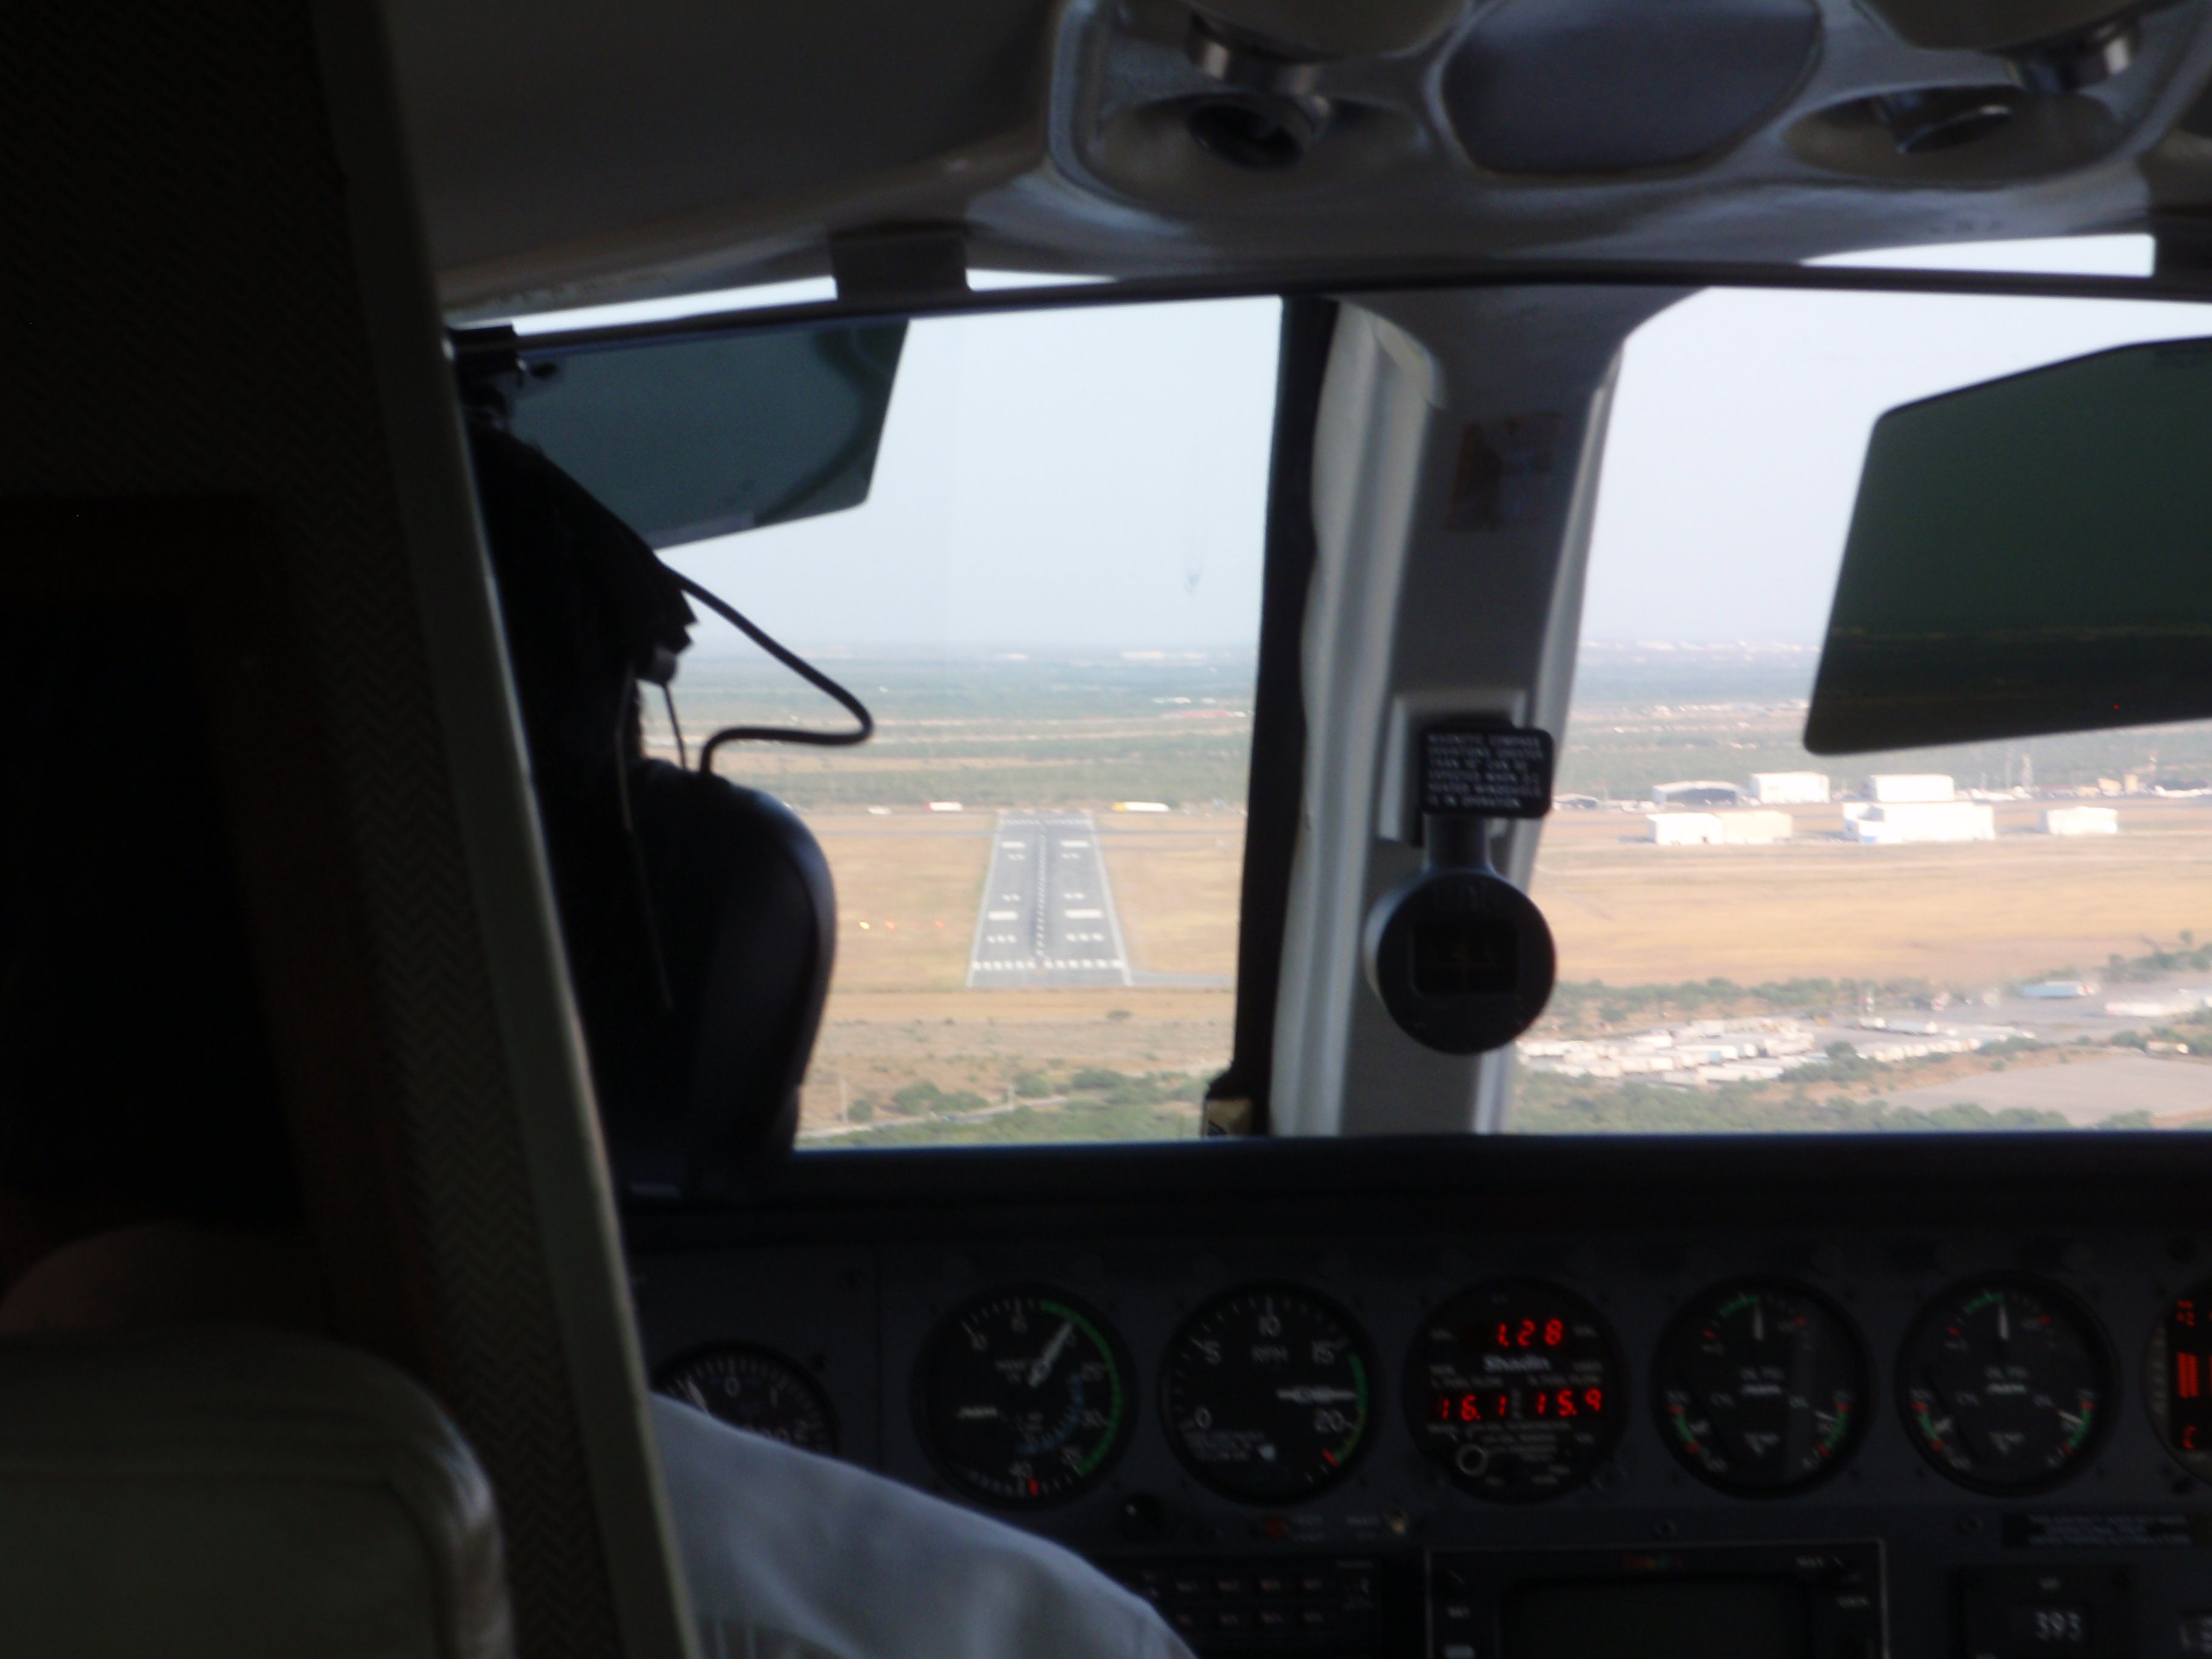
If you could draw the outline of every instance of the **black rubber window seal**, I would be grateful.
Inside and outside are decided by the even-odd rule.
[[[1263,1135],[1269,1133],[1273,1054],[1291,866],[1300,823],[1306,736],[1302,662],[1305,614],[1317,554],[1313,489],[1316,432],[1323,379],[1339,310],[1334,300],[1291,296],[1284,303],[1264,544],[1264,567],[1240,915],[1232,1059],[1207,1088],[1206,1134]]]

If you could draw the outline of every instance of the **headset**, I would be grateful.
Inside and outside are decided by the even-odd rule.
[[[835,896],[829,867],[813,834],[779,800],[712,774],[716,750],[747,739],[838,745],[866,741],[874,725],[865,706],[709,592],[668,568],[631,527],[535,447],[511,435],[479,404],[469,412],[470,446],[567,955],[587,1042],[603,1132],[619,1188],[630,1199],[711,1199],[735,1193],[791,1147],[797,1129],[799,1090],[822,1017],[835,952]],[[690,766],[671,689],[696,619],[695,599],[855,715],[852,730],[738,726],[714,732]],[[679,744],[678,763],[644,755],[640,701],[646,685],[659,687]]]

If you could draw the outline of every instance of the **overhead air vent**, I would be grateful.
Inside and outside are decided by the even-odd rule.
[[[1973,185],[2046,175],[2094,161],[2116,148],[2125,131],[2106,105],[2081,94],[2035,95],[2008,83],[1964,83],[1911,88],[1844,101],[1811,112],[1792,124],[1785,138],[1798,159],[1826,171],[1916,184]]]
[[[2136,0],[1863,0],[1863,3],[1905,44],[1928,50],[1969,50],[1997,52],[2094,31],[2135,9]]]
[[[2134,18],[2121,16],[2077,33],[2018,47],[2002,54],[2013,81],[2026,89],[2040,94],[2063,94],[2100,84],[2131,67],[2140,49],[2141,30]]]
[[[1461,14],[1463,0],[1193,0],[1192,10],[1226,34],[1263,43],[1282,57],[1311,61],[1393,54],[1415,50],[1437,35]]]
[[[1264,171],[1291,167],[1301,161],[1330,115],[1328,102],[1313,94],[1319,67],[1312,58],[1285,55],[1288,49],[1241,32],[1204,14],[1194,11],[1185,47],[1195,70],[1222,85],[1222,93],[1190,100],[1184,116],[1190,137],[1210,154],[1240,167]]]
[[[1492,173],[1564,175],[1618,173],[1684,164],[1722,149],[1752,131],[1789,98],[1814,63],[1821,34],[1819,12],[1808,0],[1496,0],[1454,52],[1445,68],[1443,94],[1455,131],[1471,161]]]
[[[1889,136],[1899,154],[1911,155],[1932,154],[1978,143],[2009,125],[2021,100],[2021,94],[2012,88],[1967,86],[1916,89],[1866,100],[1866,111]]]
[[[1302,161],[1317,135],[1327,108],[1316,100],[1247,93],[1194,99],[1186,106],[1185,121],[1191,137],[1207,152],[1237,166],[1259,172],[1290,168]]]

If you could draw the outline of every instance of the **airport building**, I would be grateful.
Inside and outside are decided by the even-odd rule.
[[[2104,1011],[2108,1016],[2138,1018],[2166,1019],[2197,1012],[2208,1006],[2208,993],[2200,989],[2179,988],[2161,994],[2153,994],[2126,1000],[2115,1000],[2106,1003]]]
[[[1656,785],[1651,793],[1655,803],[1662,806],[1692,807],[1734,806],[1741,801],[1744,792],[1737,786],[1722,780],[1685,780]]]
[[[1795,826],[1790,814],[1778,811],[1749,810],[1717,812],[1672,812],[1647,814],[1651,840],[1661,846],[1772,844],[1790,841]]]
[[[1984,804],[1957,799],[1908,800],[1856,805],[1856,810],[1846,812],[1846,839],[1870,844],[1896,844],[1993,841],[1996,837],[1993,808]]]
[[[1829,1043],[1845,1041],[1858,1057],[1882,1065],[1972,1051],[2027,1035],[2016,1027],[1911,1022],[1870,1016],[1844,1028],[1788,1016],[1699,1020],[1591,1039],[1524,1039],[1516,1045],[1519,1060],[1528,1070],[1596,1079],[1630,1078],[1689,1089],[1735,1082],[1773,1080],[1801,1067],[1824,1063]]]
[[[2118,828],[2117,810],[2104,807],[2072,806],[2045,810],[2042,814],[2042,827],[2045,833],[2054,836],[2093,836],[2118,834]]]
[[[1751,799],[1764,805],[1826,804],[1832,798],[1829,776],[1815,772],[1785,772],[1751,774],[1749,793]]]
[[[1662,846],[1705,845],[1716,844],[1719,842],[1719,821],[1717,814],[1697,812],[1659,813],[1646,815],[1652,842]]]

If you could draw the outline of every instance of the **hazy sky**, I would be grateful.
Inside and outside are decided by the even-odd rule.
[[[1583,630],[1586,640],[1818,643],[1822,636],[1866,443],[1874,420],[1896,404],[2036,365],[2134,341],[2212,334],[2212,307],[2146,302],[1735,290],[1700,294],[1646,323],[1627,343],[1603,465]],[[2148,238],[2113,238],[1920,252],[1917,264],[2137,275],[2148,270]],[[1902,264],[1903,258],[1864,257],[1836,263]]]
[[[770,629],[817,647],[913,645],[1200,648],[1252,645],[1256,635],[1279,302],[1265,300],[920,320],[909,327],[868,501],[858,508],[679,549],[666,556]]]
[[[812,648],[896,645],[1196,648],[1250,645],[1255,635],[1279,308],[1271,300],[924,320],[910,326],[870,500],[859,509],[680,549],[670,557],[775,631]],[[1628,343],[1602,475],[1583,636],[1598,641],[1819,641],[1868,434],[1875,417],[1898,403],[2127,341],[2212,333],[2212,312],[2179,304],[1771,292],[1712,292],[1684,301],[1645,325]],[[1835,262],[2140,275],[2148,268],[2148,238],[2113,237],[1860,255]],[[731,295],[603,308],[527,324],[620,320],[729,307]],[[753,304],[827,297],[827,283],[791,284],[742,296]],[[710,653],[733,643],[714,628],[699,642]]]

